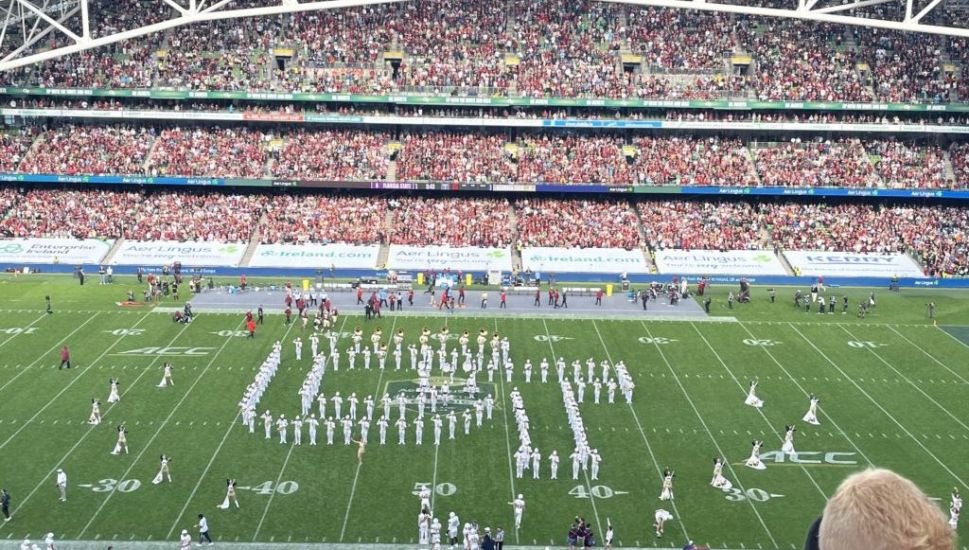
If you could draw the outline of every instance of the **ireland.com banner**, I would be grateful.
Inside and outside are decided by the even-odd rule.
[[[628,250],[620,248],[591,248],[587,249],[573,248],[531,247],[522,249],[522,260],[523,268],[542,273],[612,273],[617,275],[621,273],[642,274],[650,272],[643,254],[640,250]]]
[[[794,270],[800,270],[801,275],[812,276],[875,277],[894,277],[924,278],[925,276],[920,266],[910,256],[903,254],[872,254],[848,252],[814,251],[785,251],[784,255]]]
[[[177,261],[186,266],[206,266],[235,267],[240,263],[244,255],[246,246],[242,244],[211,242],[144,241],[126,241],[114,256],[112,263],[120,265],[137,265],[142,266],[168,265]]]
[[[0,240],[0,263],[69,264],[98,264],[109,251],[114,241],[109,240],[85,239],[15,238]]]
[[[511,252],[506,248],[495,248],[428,246],[424,247],[396,245],[391,245],[389,255],[387,268],[395,270],[433,270],[440,271],[445,269],[467,271],[486,271],[493,270],[510,271],[512,267]]]
[[[331,244],[266,244],[258,245],[254,254],[248,263],[250,267],[303,268],[328,268],[332,266],[345,269],[372,269],[376,267],[380,246],[360,246],[338,243]]]
[[[661,274],[694,275],[705,275],[709,276],[724,275],[788,275],[783,265],[771,251],[751,250],[719,251],[706,251],[662,250],[655,253],[656,266]]]

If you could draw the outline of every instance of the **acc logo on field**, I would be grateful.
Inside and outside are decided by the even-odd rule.
[[[767,462],[781,463],[788,462],[798,464],[817,464],[840,465],[858,465],[857,461],[850,459],[857,454],[853,452],[800,452],[793,455],[787,455],[780,451],[770,451],[760,455],[762,461]]]
[[[147,347],[130,350],[113,354],[111,355],[146,356],[203,356],[208,355],[210,351],[217,349],[213,347],[190,347],[170,346],[168,347]]]

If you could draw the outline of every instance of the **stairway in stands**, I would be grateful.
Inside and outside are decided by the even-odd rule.
[[[239,265],[242,266],[248,266],[251,259],[254,255],[258,246],[261,242],[261,228],[266,219],[267,214],[263,213],[250,236],[244,255]]]

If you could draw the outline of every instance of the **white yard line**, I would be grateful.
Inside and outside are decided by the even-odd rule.
[[[819,354],[849,382],[883,413],[924,451],[948,473],[961,484],[964,488],[969,489],[969,485],[964,481],[933,453],[913,434],[906,428],[890,413],[858,384],[858,383],[847,375],[844,370],[831,359],[807,337],[799,330],[795,326],[790,325],[792,329],[796,332]]]
[[[923,348],[905,336],[899,331],[892,327],[888,328],[915,348],[938,365],[942,367],[954,376],[963,382],[969,384],[969,380],[968,380],[956,372]]]
[[[123,335],[119,337],[109,346],[93,361],[76,376],[35,414],[27,421],[32,422],[48,408],[54,403],[83,376],[92,369],[92,367],[108,354],[109,351],[127,337]],[[8,444],[27,427],[26,423],[0,444],[0,449],[2,449]],[[131,328],[135,328],[149,316],[147,314],[139,319]]]
[[[90,317],[83,323],[77,327],[66,336],[64,337],[45,352],[39,356],[31,363],[24,368],[20,370],[20,372],[0,387],[0,393],[8,386],[18,378],[24,374],[35,365],[41,361],[49,354],[55,351],[60,347],[71,337],[96,318],[100,313],[96,313]]]
[[[956,342],[964,347],[969,348],[969,345],[947,331],[940,326],[935,326],[932,328],[936,328],[944,334]],[[902,326],[901,324],[896,326]]]
[[[870,465],[874,464],[843,429],[837,423],[829,413],[819,406],[819,410],[825,413],[826,417],[836,429],[860,455]],[[809,397],[811,394],[803,388],[797,380],[779,361],[766,346],[759,346],[770,358],[786,375],[802,393],[805,397]],[[757,338],[742,322],[740,325],[747,333],[752,338]]]
[[[644,442],[651,460],[653,463],[659,477],[663,478],[663,472],[656,457],[640,420],[632,404],[627,404],[628,408],[632,414],[635,422]],[[685,539],[689,540],[688,531],[674,499],[669,501],[675,514],[679,526]],[[592,323],[608,360],[610,364],[615,364],[598,328],[595,322]]]
[[[358,463],[353,480],[343,523],[341,530],[339,542],[343,541],[348,523],[359,475],[362,465],[362,461],[358,461]],[[381,369],[379,375],[375,394],[379,394],[385,370]],[[394,334],[394,330],[396,326],[397,316],[395,315],[392,325],[388,334],[388,340],[392,339]],[[433,499],[434,489],[432,486],[432,497]],[[344,326],[346,321],[346,317],[344,317]],[[343,332],[343,326],[339,332]],[[435,461],[435,471],[436,469],[436,459]]]
[[[253,536],[252,541],[255,542],[267,516],[278,487],[293,452],[297,445],[291,445],[283,464],[276,479],[273,490],[269,498]]]
[[[589,490],[589,496],[590,500],[598,527],[601,529],[604,524],[602,523],[598,513],[594,495],[592,491],[591,483],[587,472],[583,469],[583,474],[585,478],[586,484]],[[558,361],[558,357],[553,346],[551,335],[546,321],[543,318],[543,325],[546,333],[547,339],[553,358],[553,363]]]
[[[927,393],[920,387],[913,382],[893,365],[881,356],[875,349],[869,348],[864,348],[868,351],[882,363],[889,368],[918,392],[936,406],[940,410],[969,433],[969,427],[936,400]],[[842,326],[842,330],[854,340],[858,341],[858,338],[846,328]]]
[[[737,378],[719,354],[702,333],[695,325],[691,325],[725,370],[729,376],[737,385],[740,388],[741,394],[746,394],[746,388]],[[828,496],[807,469],[801,464],[800,468],[809,479],[824,499],[827,501]],[[755,409],[768,426],[770,432],[774,433],[778,440],[783,442],[783,436],[776,432],[773,425],[760,407]],[[763,345],[762,348],[766,349]]]
[[[228,345],[234,337],[230,336],[225,338],[224,342],[201,372],[195,379],[172,409],[169,414],[160,424],[150,439],[144,444],[142,449],[124,472],[118,479],[125,480],[151,446],[182,404],[186,401],[188,397]],[[111,499],[116,493],[116,491],[110,491],[95,512],[78,535],[77,538],[81,539]],[[186,324],[185,328],[180,331],[179,336],[190,325]],[[149,371],[145,369],[142,374]]]
[[[660,345],[654,343],[656,349],[687,401],[690,405],[720,456],[724,458],[726,467],[730,470],[736,482],[736,486],[742,491],[746,491],[728,457],[723,451],[703,417],[697,408],[692,398],[686,390]],[[761,524],[770,540],[773,545],[777,546],[777,542],[753,501],[753,499],[746,499],[752,510]],[[652,338],[652,335],[644,321],[642,326],[648,337]]]
[[[508,411],[505,398],[504,379],[504,373],[498,372],[502,408],[505,430],[507,455],[509,468],[509,478],[512,496],[512,500],[516,499],[517,495],[514,482],[514,467],[512,463],[512,455],[508,422]],[[516,544],[520,543],[519,531],[516,527],[515,532]],[[501,333],[498,329],[498,319],[495,317],[495,331]]]
[[[24,328],[24,330],[20,332],[14,334],[5,340],[1,344],[0,342],[0,347],[2,347],[17,337],[26,333],[26,329],[28,329],[32,327],[40,321],[48,316],[46,312],[43,314]]]
[[[198,490],[222,449],[241,414],[237,412],[233,419],[228,423],[228,427],[221,440],[218,446],[213,453],[206,466],[180,511],[165,538],[169,540],[196,495]],[[296,323],[292,323],[279,341],[281,342],[286,339],[290,331]]]

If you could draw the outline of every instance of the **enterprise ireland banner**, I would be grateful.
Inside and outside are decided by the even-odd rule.
[[[30,238],[0,239],[0,262],[7,263],[66,264],[98,264],[109,251],[114,241],[93,239]]]

